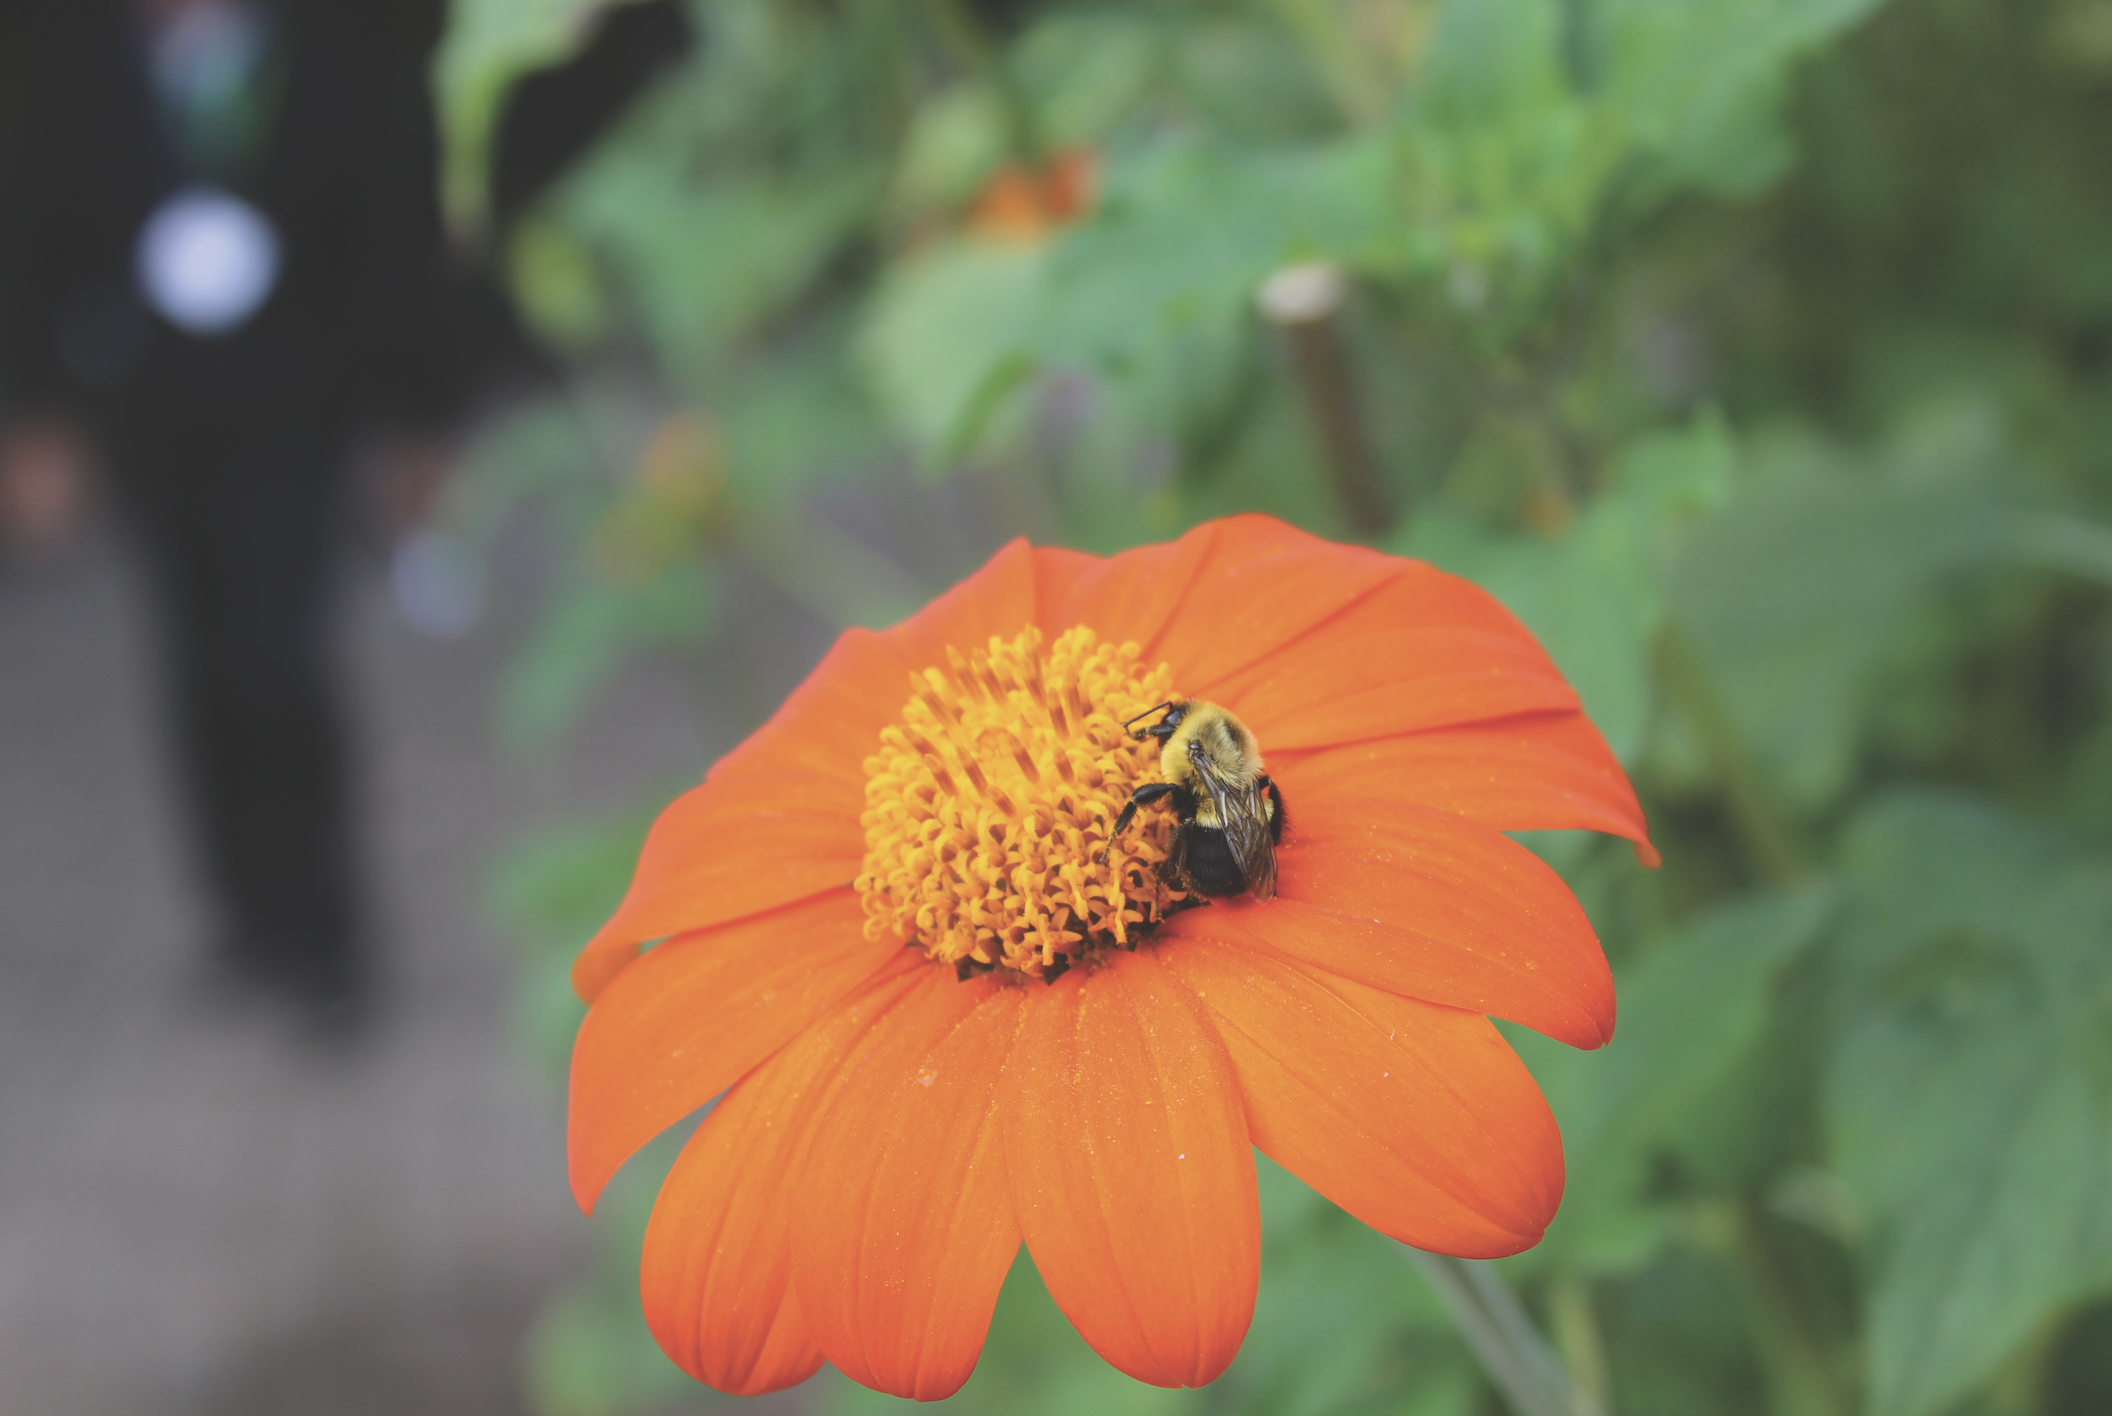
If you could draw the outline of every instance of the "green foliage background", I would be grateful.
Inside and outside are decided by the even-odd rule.
[[[557,528],[569,565],[523,650],[504,720],[527,743],[556,736],[625,652],[673,652],[726,679],[740,584],[765,583],[824,626],[891,621],[974,563],[830,513],[850,487],[872,504],[971,505],[983,526],[1106,551],[1249,508],[1430,560],[1490,586],[1544,639],[1637,779],[1666,865],[1646,874],[1615,841],[1534,839],[1584,899],[1616,965],[1623,1021],[1614,1044],[1588,1056],[1518,1034],[1565,1128],[1570,1190],[1546,1243],[1504,1265],[1590,1402],[1617,1413],[1920,1416],[2112,1411],[2112,149],[2112,0],[1047,0],[694,0],[697,51],[527,220],[483,232],[476,178],[507,83],[575,45],[603,7],[584,0],[462,0],[440,66],[456,218],[483,238],[568,374],[563,388],[493,431],[446,513],[474,541],[533,501]],[[1503,1408],[1402,1253],[1269,1169],[1262,1302],[1243,1356],[1212,1390],[1164,1394],[1112,1374],[1068,1330],[1023,1260],[1002,1302],[982,1369],[953,1404],[971,1412],[1472,1413]],[[655,1352],[635,1311],[635,1249],[661,1157],[633,1165],[605,1213],[602,1268],[548,1310],[528,1359],[539,1403],[553,1415],[713,1408]],[[652,803],[619,821],[551,824],[501,866],[498,904],[533,954],[521,1012],[557,1083],[576,1014],[563,964],[621,888]],[[1077,218],[1005,237],[972,215],[994,173],[1089,151],[1098,200]],[[1273,271],[1319,260],[1344,276],[1346,296],[1317,332],[1265,319],[1255,297]],[[812,1403],[846,1415],[896,1404],[837,1382]]]

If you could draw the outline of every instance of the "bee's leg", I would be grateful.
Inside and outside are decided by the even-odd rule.
[[[1179,826],[1172,834],[1168,848],[1168,856],[1158,867],[1159,878],[1174,888],[1187,889],[1190,885],[1190,858],[1195,838],[1194,822],[1199,802],[1193,790],[1174,783],[1169,792]]]
[[[1177,806],[1181,798],[1181,789],[1170,782],[1146,782],[1130,794],[1130,801],[1121,808],[1121,816],[1115,817],[1115,828],[1106,835],[1110,843],[1130,827],[1130,822],[1136,819],[1136,807],[1146,807],[1161,797],[1172,795]],[[1099,853],[1094,855],[1094,864],[1107,864],[1107,851],[1103,846]]]
[[[1130,823],[1141,806],[1149,805],[1179,789],[1172,783],[1152,783],[1138,788],[1129,799],[1110,833],[1110,840],[1122,833]]]
[[[1170,843],[1169,854],[1157,867],[1157,874],[1162,881],[1175,888],[1186,888],[1188,847],[1190,842],[1190,830],[1182,829],[1175,832]]]

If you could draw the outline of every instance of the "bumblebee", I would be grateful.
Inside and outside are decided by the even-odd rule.
[[[1155,724],[1133,731],[1132,738],[1161,738],[1160,781],[1137,787],[1118,818],[1109,839],[1121,834],[1142,807],[1170,797],[1179,821],[1163,871],[1190,891],[1212,899],[1247,891],[1259,902],[1273,897],[1276,872],[1275,848],[1282,836],[1285,814],[1280,791],[1265,772],[1255,735],[1231,713],[1210,702],[1169,700],[1124,723],[1125,728],[1164,709],[1165,716]]]

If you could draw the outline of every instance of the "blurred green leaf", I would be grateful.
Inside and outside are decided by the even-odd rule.
[[[1399,1245],[1353,1220],[1265,1157],[1256,1155],[1265,1217],[1263,1267],[1253,1326],[1213,1408],[1299,1416],[1340,1416],[1364,1412],[1465,1413],[1472,1410],[1481,1386],[1466,1354],[1452,1334],[1446,1310],[1412,1268]]]
[[[663,1354],[644,1321],[637,1277],[637,1258],[659,1185],[692,1129],[685,1124],[651,1142],[618,1173],[602,1197],[591,1222],[599,1253],[591,1269],[544,1304],[525,1343],[526,1397],[536,1416],[612,1416],[671,1409],[734,1409],[739,1399],[719,1397],[699,1387]]]
[[[1028,370],[1024,345],[1043,292],[1044,252],[1039,246],[978,240],[956,240],[935,246],[902,264],[876,294],[868,326],[862,338],[864,361],[881,402],[923,455],[927,471],[943,471],[975,437],[998,403]]]
[[[820,352],[805,338],[773,346],[727,373],[718,407],[727,433],[729,480],[742,513],[767,518],[789,516],[816,486],[857,474],[873,447],[885,441],[885,422],[858,373],[839,347]],[[814,342],[831,342],[832,329],[816,332]]]
[[[1398,549],[1473,580],[1496,595],[1534,632],[1579,693],[1586,708],[1617,754],[1632,759],[1641,747],[1652,709],[1648,656],[1664,610],[1663,576],[1682,530],[1724,497],[1730,487],[1735,453],[1722,419],[1708,416],[1681,431],[1652,433],[1636,441],[1620,458],[1607,487],[1555,539],[1498,535],[1440,511],[1421,517],[1398,542]]]
[[[1106,1411],[1124,1416],[1155,1416],[1159,1413],[1201,1413],[1210,1407],[1208,1392],[1161,1389],[1140,1383],[1109,1366],[1086,1346],[1052,1299],[1023,1247],[1004,1284],[980,1361],[968,1382],[947,1404],[952,1410],[975,1415],[1063,1416],[1078,1411]],[[918,1409],[911,1402],[881,1394],[839,1379],[824,1408],[833,1416],[864,1416]]]
[[[1911,482],[1867,476],[1840,476],[1813,469],[1772,479],[1747,479],[1732,499],[1688,536],[1671,575],[1672,602],[1729,713],[1787,803],[1804,812],[1818,809],[1838,795],[1851,769],[1871,689],[1914,604],[1962,574],[1997,562],[2012,544],[2011,513],[2000,495],[1978,482]]]
[[[687,173],[692,161],[684,151],[642,146],[618,149],[625,156],[601,164],[566,191],[565,218],[589,242],[608,251],[640,302],[637,312],[673,369],[694,382],[713,367],[716,347],[745,333],[802,291],[865,214],[876,190],[873,175],[853,167],[790,176],[719,174],[710,182],[698,182]]]
[[[576,953],[617,908],[628,885],[654,811],[642,809],[603,820],[559,823],[542,827],[510,843],[493,864],[487,883],[488,910],[512,937],[523,940],[514,1009],[517,1036],[550,1078],[563,1079],[572,1041],[586,1009],[571,987],[571,965]]]
[[[1098,144],[1136,108],[1162,59],[1165,31],[1143,7],[1095,6],[1050,10],[1022,38],[1015,51],[1013,68],[1036,110],[1038,131],[1045,142],[1058,147]]]
[[[685,557],[638,585],[615,584],[598,577],[584,577],[543,612],[511,668],[503,693],[501,719],[505,736],[518,743],[546,743],[569,726],[619,658],[637,649],[692,642],[715,624],[719,602],[715,579],[705,562]]]
[[[2112,860],[1966,800],[1901,794],[1875,804],[1857,821],[1845,862],[1854,891],[1845,943],[1853,1009],[1831,1064],[1826,1100],[1832,1152],[1870,1227],[1878,1258],[1869,1316],[1869,1376],[1874,1416],[1919,1416],[1939,1410],[1988,1375],[2011,1349],[2066,1307],[2112,1282],[2112,966]]]
[[[1644,145],[1661,156],[1678,180],[1730,195],[1750,195],[1783,176],[1793,156],[1783,112],[1792,62],[1868,16],[1882,0],[1604,0],[1589,6],[1588,66]]]
[[[1376,139],[1357,138],[1287,151],[1244,153],[1191,136],[1173,136],[1108,153],[1101,206],[1091,221],[1068,234],[1053,250],[1031,348],[1044,365],[1090,370],[1151,424],[1176,433],[1227,397],[1253,321],[1252,302],[1263,279],[1281,263],[1327,256],[1353,266],[1372,260],[1389,225],[1395,188],[1388,149]]]
[[[1251,355],[1252,299],[1265,275],[1287,261],[1325,255],[1351,260],[1369,259],[1387,222],[1389,181],[1385,145],[1365,138],[1280,154],[1259,163],[1190,136],[1172,136],[1106,154],[1101,204],[1089,220],[1045,245],[954,238],[911,253],[880,285],[861,344],[878,395],[930,466],[944,466],[978,441],[1013,425],[990,421],[1010,392],[1039,370],[1086,370],[1129,416],[1181,438],[1224,412]]]
[[[1195,7],[1166,50],[1168,91],[1160,101],[1175,100],[1203,126],[1248,146],[1264,148],[1311,140],[1338,131],[1343,112],[1322,78],[1319,64],[1293,61],[1305,57],[1278,24],[1265,23],[1252,8]],[[1271,7],[1281,11],[1288,6],[1280,0]]]
[[[917,107],[908,124],[892,183],[894,204],[909,214],[948,209],[968,204],[987,175],[1004,159],[1006,139],[1002,111],[988,88],[959,83],[930,94]]]
[[[560,62],[584,42],[602,11],[626,0],[456,0],[448,9],[449,23],[434,62],[434,86],[438,96],[444,156],[443,187],[451,219],[461,228],[475,230],[483,223],[489,196],[486,186],[492,139],[503,98],[514,81],[529,71]]]
[[[1501,122],[1512,115],[1566,105],[1574,86],[1564,68],[1564,18],[1559,0],[1490,0],[1486,3],[1449,3],[1443,6],[1435,40],[1423,66],[1420,114],[1457,131]]]
[[[1665,1237],[1671,1214],[1651,1211],[1648,1193],[1653,1162],[1677,1135],[1691,1105],[1749,1058],[1769,1019],[1771,983],[1789,962],[1813,944],[1832,904],[1824,890],[1786,896],[1766,895],[1720,904],[1649,947],[1616,974],[1621,1016],[1615,1039],[1598,1053],[1582,1053],[1516,1028],[1506,1030],[1535,1075],[1561,1123],[1570,1178],[1562,1208],[1537,1258],[1598,1271],[1628,1271],[1648,1259]]]
[[[588,349],[607,335],[613,325],[611,312],[590,252],[565,229],[549,221],[529,219],[521,222],[512,235],[509,253],[509,284],[538,334],[558,349],[575,354]]]
[[[1498,345],[1539,313],[1566,260],[1577,254],[1628,142],[1619,115],[1582,94],[1565,68],[1563,7],[1555,0],[1498,0],[1494,3],[1455,3],[1445,6],[1418,93],[1400,133],[1409,221],[1393,236],[1392,263],[1405,275],[1443,278],[1447,300],[1490,348]]]

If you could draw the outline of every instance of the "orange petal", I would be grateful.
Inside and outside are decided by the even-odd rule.
[[[1270,768],[1294,814],[1309,809],[1326,813],[1335,799],[1383,796],[1458,814],[1494,830],[1591,829],[1634,840],[1647,864],[1657,864],[1642,812],[1629,781],[1591,722],[1578,712],[1533,715],[1355,743],[1331,749],[1270,758]]]
[[[1097,575],[1108,562],[1105,558],[1062,547],[1037,546],[1032,548],[1040,626],[1050,640],[1075,624],[1088,622],[1074,613],[1067,616],[1066,607],[1073,605],[1079,583]]]
[[[1210,687],[1302,640],[1417,564],[1361,548],[1328,542],[1264,515],[1242,515],[1208,524],[1176,545],[1207,537],[1186,592],[1157,640],[1145,643],[1147,664],[1159,658],[1171,663],[1179,690],[1194,696],[1211,696]],[[1111,560],[1109,592],[1122,583],[1133,593],[1159,594],[1157,587],[1145,588],[1161,570],[1142,558]]]
[[[605,1182],[638,1147],[724,1090],[903,950],[895,940],[872,942],[863,936],[863,912],[857,896],[846,889],[769,915],[665,943],[628,969],[597,997],[575,1041],[571,1068],[569,1147],[573,1193],[589,1212]]]
[[[1206,523],[1176,541],[1133,548],[1106,560],[1061,550],[1036,550],[1043,585],[1042,628],[1053,635],[1080,624],[1090,626],[1102,639],[1113,643],[1136,642],[1145,649],[1147,665],[1156,662],[1156,644],[1172,615],[1187,596],[1215,540],[1217,523]]]
[[[999,1085],[1026,991],[987,979],[957,982],[951,971],[928,965],[899,1008],[843,1061],[843,1080],[817,1126],[791,1201],[799,1219],[792,1238],[794,1280],[810,1330],[829,1359],[849,1377],[881,1391],[928,1401],[950,1396],[975,1369],[1000,1287],[1021,1244],[1007,1190],[998,1133]]]
[[[913,667],[890,634],[855,628],[843,632],[820,662],[763,725],[715,764],[706,779],[713,784],[738,775],[761,781],[800,772],[836,782],[854,814],[862,804],[863,760],[874,750],[880,728],[892,720],[910,694],[906,676]]]
[[[1266,950],[1186,938],[1163,946],[1159,958],[1206,1003],[1237,1071],[1255,1144],[1357,1218],[1401,1242],[1435,1252],[1485,1259],[1517,1252],[1537,1242],[1559,1204],[1563,1186],[1562,1144],[1553,1117],[1529,1073],[1485,1016],[1397,997],[1336,978],[1321,978]]]
[[[1074,969],[1051,985],[1026,989],[1024,1021],[1005,1083],[1014,1107],[1005,1127],[1005,1152],[1019,1224],[1051,1295],[1090,1345],[1112,1364],[1139,1380],[1162,1386],[1199,1386],[1213,1380],[1234,1357],[1250,1322],[1258,1275],[1259,1221],[1250,1140],[1230,1061],[1199,1000],[1148,953],[1117,954],[1096,970]]]
[[[801,789],[816,779],[787,779],[787,809],[768,809],[753,801],[731,801],[710,782],[672,803],[656,823],[643,850],[632,888],[617,913],[574,962],[574,989],[589,1003],[634,959],[638,942],[683,934],[759,914],[848,886],[859,871],[865,845],[855,809],[816,815],[796,809]]]
[[[1399,562],[1397,575],[1360,596],[1340,614],[1235,673],[1209,678],[1180,676],[1184,691],[1220,702],[1246,719],[1267,751],[1331,745],[1524,713],[1576,709],[1578,699],[1536,641],[1499,603],[1475,586],[1419,562]]]
[[[575,960],[571,972],[571,983],[577,998],[591,1005],[602,991],[640,956],[640,944],[626,935],[609,933],[606,929],[586,946]]]
[[[1245,689],[1225,686],[1202,690],[1196,695],[1219,701],[1245,719],[1268,749],[1311,748],[1533,712],[1577,709],[1578,697],[1535,649],[1482,631],[1407,628],[1363,635],[1341,645],[1343,651],[1276,656],[1268,676]]]
[[[647,1231],[641,1263],[641,1291],[647,1323],[670,1358],[697,1379],[730,1394],[753,1395],[793,1385],[811,1375],[823,1360],[790,1286],[791,1230],[796,1214],[789,1192],[811,1133],[811,1124],[841,1073],[841,1058],[921,981],[929,966],[908,955],[736,1084],[697,1128],[663,1184]]]
[[[1173,916],[1159,937],[1207,937],[1268,944],[1294,959],[1401,996],[1510,1019],[1575,1046],[1594,1049],[1612,1037],[1616,1010],[1610,972],[1588,919],[1561,878],[1529,851],[1499,834],[1447,813],[1389,801],[1341,799],[1302,814],[1295,798],[1286,797],[1290,823],[1280,852],[1276,899],[1264,904],[1229,899]]]
[[[892,644],[868,630],[848,630],[767,724],[716,764],[704,783],[675,800],[654,824],[622,905],[582,951],[573,968],[574,989],[588,1003],[637,957],[639,944],[759,914],[847,884],[855,877],[862,858],[863,760],[877,747],[879,732],[906,700],[908,668]]]

